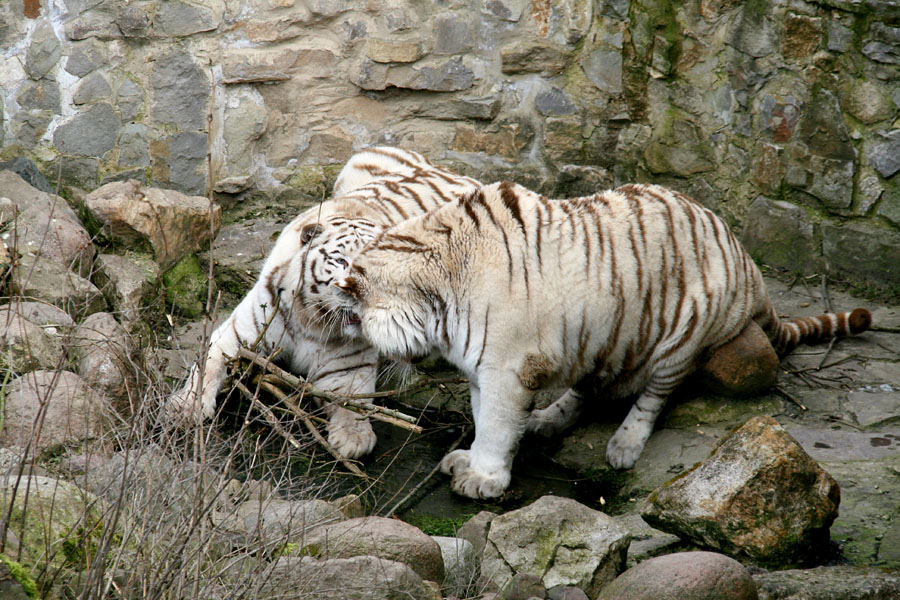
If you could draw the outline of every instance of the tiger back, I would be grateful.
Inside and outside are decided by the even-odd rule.
[[[722,220],[687,197],[657,185],[630,185],[582,199],[549,200],[511,183],[489,185],[459,201],[386,230],[355,259],[349,276],[337,284],[339,304],[360,323],[356,330],[389,356],[420,356],[436,349],[469,376],[476,435],[470,450],[457,450],[444,457],[442,469],[453,476],[452,489],[469,497],[499,496],[509,483],[511,461],[523,432],[553,433],[573,423],[585,397],[607,400],[636,396],[635,404],[607,446],[607,461],[617,469],[633,467],[669,394],[695,369],[705,353],[735,338],[751,320],[758,322],[778,351],[784,354],[797,344],[858,333],[868,328],[871,316],[865,309],[791,322],[780,321],[769,299],[761,273]],[[531,412],[538,389],[570,386],[569,390],[547,409]]]
[[[348,263],[361,247],[375,238],[384,228],[427,211],[480,188],[480,182],[434,165],[420,154],[395,148],[377,147],[354,154],[337,177],[333,199],[304,211],[286,226],[270,252],[253,287],[223,323],[212,333],[205,357],[193,366],[185,384],[168,398],[165,409],[169,422],[186,423],[213,417],[216,411],[216,397],[227,376],[227,364],[241,346],[259,342],[258,351],[268,354],[278,348],[280,359],[291,372],[304,376],[319,388],[344,394],[362,394],[374,392],[378,354],[367,342],[345,337],[340,318],[325,309],[331,283],[346,274]],[[331,403],[323,407],[329,419],[328,440],[344,457],[354,458],[370,453],[376,438],[367,420],[357,414]]]

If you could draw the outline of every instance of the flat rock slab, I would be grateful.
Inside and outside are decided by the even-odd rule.
[[[842,566],[800,570],[790,570],[759,573],[753,576],[758,588],[759,600],[805,600],[813,598],[835,600],[894,600],[900,597],[900,574],[888,573],[875,569],[864,569]]]

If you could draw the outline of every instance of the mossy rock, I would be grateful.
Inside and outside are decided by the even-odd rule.
[[[30,598],[36,599],[40,597],[36,583],[30,576],[25,568],[19,563],[1,554],[0,555],[0,597],[9,600],[16,600]]]
[[[19,537],[20,552],[22,565],[27,568],[48,565],[52,567],[51,571],[58,569],[81,571],[87,569],[90,563],[96,559],[95,553],[104,528],[102,503],[93,495],[68,482],[47,477],[33,476],[20,480],[14,497],[13,490],[15,479],[11,478],[5,484],[0,504],[3,514],[10,514],[9,526]],[[8,508],[12,500],[12,511]]]
[[[188,318],[197,318],[205,312],[209,281],[197,255],[187,255],[162,275],[166,291],[166,304],[172,311]]]

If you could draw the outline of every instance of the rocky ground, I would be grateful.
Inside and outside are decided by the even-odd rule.
[[[515,464],[510,490],[496,502],[481,503],[455,496],[434,466],[453,443],[469,444],[472,435],[464,383],[440,360],[405,380],[415,388],[384,402],[420,418],[421,435],[378,423],[379,444],[361,464],[367,478],[350,477],[298,426],[289,444],[282,430],[232,419],[237,435],[213,427],[186,441],[157,427],[155,403],[184,376],[210,323],[185,317],[191,287],[171,277],[192,257],[197,235],[183,235],[182,260],[154,239],[172,240],[210,214],[201,199],[162,194],[128,184],[117,187],[122,207],[134,206],[133,193],[172,219],[125,216],[148,230],[130,252],[86,231],[74,210],[1,170],[4,241],[22,259],[6,274],[12,301],[3,307],[4,417],[0,451],[4,505],[0,522],[0,587],[30,572],[49,597],[115,597],[112,589],[163,589],[177,597],[191,589],[222,598],[289,590],[294,598],[344,598],[349,585],[377,598],[382,585],[413,598],[493,598],[490,582],[474,574],[488,566],[508,585],[504,599],[595,597],[626,565],[640,568],[604,593],[625,599],[629,581],[665,583],[686,570],[708,582],[735,581],[732,597],[754,598],[750,577],[764,599],[886,599],[900,596],[900,310],[823,286],[819,277],[792,281],[771,274],[767,279],[774,302],[784,315],[799,316],[862,306],[872,309],[875,328],[859,337],[798,350],[783,361],[777,387],[770,393],[740,401],[712,396],[692,381],[671,401],[635,470],[612,473],[603,460],[605,446],[628,407],[596,405],[574,431],[554,441],[525,440]],[[841,485],[841,502],[827,542],[801,570],[793,561],[746,568],[715,553],[676,555],[692,548],[684,539],[652,528],[642,519],[652,493],[671,480],[687,481],[696,462],[711,463],[718,442],[740,436],[736,429],[753,417],[768,432],[784,430]],[[286,218],[262,208],[222,227],[213,246],[183,279],[206,281],[203,266],[212,257],[224,316],[248,287]],[[170,293],[160,311],[159,266],[175,264],[162,276]],[[397,386],[396,377],[384,379],[383,389]],[[105,549],[108,562],[94,559]]]

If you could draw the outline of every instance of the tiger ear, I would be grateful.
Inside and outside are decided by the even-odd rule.
[[[306,244],[315,237],[323,232],[324,228],[318,224],[308,224],[303,227],[300,232],[300,242],[302,246]]]

